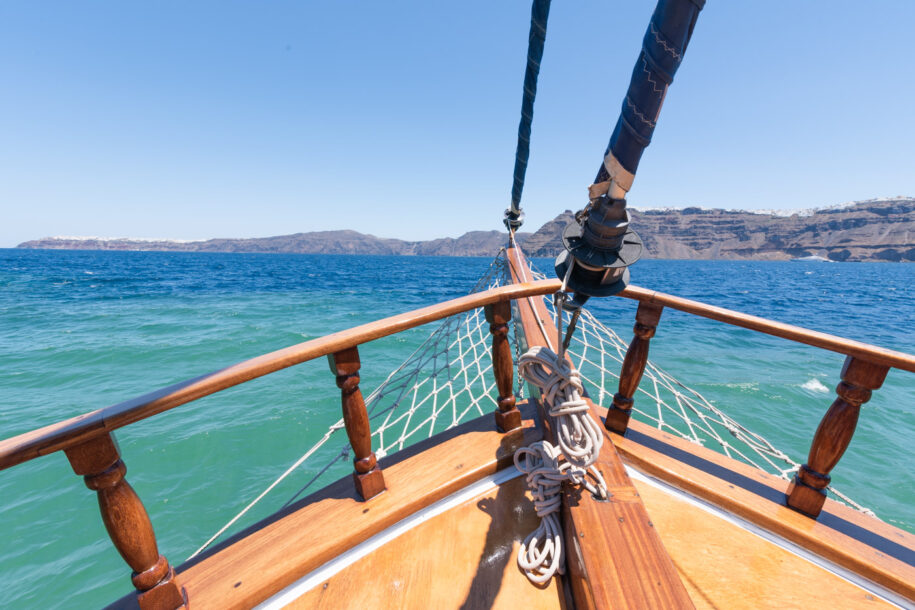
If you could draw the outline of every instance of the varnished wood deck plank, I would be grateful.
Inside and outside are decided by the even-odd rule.
[[[549,609],[561,607],[555,580],[542,587],[533,586],[517,566],[516,557],[520,541],[539,524],[533,504],[526,494],[524,479],[519,477],[507,482],[412,529],[377,549],[357,563],[345,568],[286,607],[290,609],[324,608],[341,609],[394,608],[424,610],[430,609],[443,610],[459,608],[532,609]]]
[[[730,458],[718,452],[663,431],[641,422],[633,421],[630,426],[631,431],[624,435],[625,439],[650,448],[666,446],[689,455],[697,460],[719,467],[717,471],[733,473],[737,478],[743,478],[766,487],[767,493],[759,486],[759,495],[764,494],[784,506],[783,496],[789,482],[750,465]],[[841,520],[911,550],[913,559],[915,559],[915,535],[831,499],[826,499],[822,521]],[[596,412],[602,417],[607,410],[597,405]]]
[[[812,519],[787,507],[784,497],[788,482],[708,449],[632,420],[626,437],[607,432],[626,463],[636,468],[780,536],[818,555],[893,591],[911,600],[915,600],[915,565],[911,562],[915,555],[915,536],[828,499],[820,518]],[[602,417],[606,409],[597,407]]]
[[[632,421],[626,437],[606,432],[626,462],[789,540],[835,563],[910,599],[915,599],[915,536],[828,499],[821,518],[813,520],[787,507],[784,500],[788,482],[713,451],[657,430],[640,422]],[[517,300],[523,323],[532,328],[538,325],[533,302],[543,302],[539,299]],[[530,276],[523,261],[509,252],[514,281],[527,281]],[[543,319],[545,329],[555,344],[555,330]],[[595,413],[605,418],[607,409],[596,406]]]
[[[652,521],[698,609],[739,608],[888,608],[892,606],[844,579],[746,530],[649,484],[636,480],[636,486],[650,513]]]
[[[368,501],[362,501],[356,496],[351,478],[347,477],[297,504],[278,518],[260,523],[202,560],[177,568],[192,608],[245,608],[255,605],[341,553],[416,511],[462,488],[511,464],[514,448],[539,440],[541,434],[530,418],[532,407],[520,404],[525,419],[523,428],[504,434],[497,432],[490,416],[478,418],[451,431],[447,440],[432,439],[417,446],[424,451],[405,450],[405,456],[396,455],[382,461],[388,490]]]
[[[516,567],[516,554],[520,540],[538,524],[522,478],[516,478],[413,528],[310,590],[286,608],[403,608],[407,609],[496,608],[556,608],[560,604],[554,580],[545,588],[533,587]],[[639,494],[696,608],[887,608],[892,606],[846,580],[746,530],[647,483],[635,481],[631,492]],[[618,551],[631,541],[620,540]]]

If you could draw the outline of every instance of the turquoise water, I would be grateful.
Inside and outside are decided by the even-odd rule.
[[[365,322],[464,294],[489,265],[491,259],[0,250],[0,437],[8,437],[254,356]],[[178,565],[322,435],[339,416],[339,393],[322,359],[281,371],[120,430],[117,434],[130,481],[143,500],[155,526],[161,551]],[[655,289],[908,352],[915,352],[915,265],[646,260],[633,269],[634,282]],[[0,605],[39,607],[96,607],[130,590],[129,571],[107,539],[94,497],[59,452],[0,473]],[[666,310],[651,348],[653,360],[748,427],[763,434],[798,461],[803,461],[816,425],[833,398],[842,356]],[[915,532],[915,481],[911,445],[915,429],[915,375],[892,370],[885,384],[863,408],[856,437],[834,473],[834,484],[896,525]],[[424,326],[362,347],[362,387],[369,391],[416,348],[433,328]],[[636,304],[623,298],[591,302],[596,317],[628,339]],[[284,504],[314,472],[302,467],[239,524],[241,528]],[[316,465],[336,452],[336,446],[314,460]],[[536,261],[547,272],[551,261]],[[329,476],[346,474],[346,465]]]

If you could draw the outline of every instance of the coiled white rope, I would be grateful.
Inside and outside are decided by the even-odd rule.
[[[564,574],[564,556],[562,534],[558,513],[561,505],[561,486],[564,481],[582,485],[590,492],[602,498],[607,498],[606,484],[601,474],[594,466],[603,442],[603,433],[589,414],[588,404],[581,398],[583,391],[581,378],[568,362],[546,347],[536,346],[520,357],[518,374],[541,389],[551,419],[558,446],[544,440],[518,449],[514,455],[515,466],[527,475],[527,482],[534,498],[535,510],[542,521],[537,529],[526,537],[519,550],[518,564],[533,583],[545,583],[557,573]],[[597,484],[592,484],[587,478],[589,471]]]
[[[558,514],[561,503],[560,493],[562,482],[569,478],[565,471],[572,465],[567,462],[561,465],[557,462],[561,452],[549,442],[539,441],[527,447],[519,448],[514,455],[514,462],[517,468],[527,474],[527,482],[533,496],[536,513],[542,520],[537,529],[526,537],[520,548],[517,560],[518,564],[532,582],[541,583],[548,581],[556,572],[563,573],[562,537]]]

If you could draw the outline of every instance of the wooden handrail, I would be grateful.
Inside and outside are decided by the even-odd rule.
[[[788,506],[814,519],[818,518],[826,499],[826,489],[830,481],[830,471],[836,466],[852,439],[861,407],[882,384],[891,366],[915,373],[915,356],[710,305],[630,285],[618,295],[639,301],[633,340],[626,353],[619,376],[620,383],[604,421],[606,429],[622,435],[627,430],[634,397],[647,362],[649,341],[653,337],[664,306],[703,317],[843,354],[846,358],[837,392],[838,396],[824,416],[813,438],[807,460],[797,472],[786,493],[785,499]],[[514,281],[526,281],[532,276],[520,248],[512,247],[508,251],[510,269]],[[528,299],[531,309],[537,306],[544,310],[542,314],[533,316],[530,324],[550,317],[539,300]]]
[[[774,321],[759,317],[631,285],[618,295],[619,296],[675,309],[703,317],[820,348],[915,373],[915,356],[824,333]]]
[[[493,303],[553,293],[560,288],[560,280],[542,280],[533,282],[498,287],[362,325],[262,355],[217,371],[171,385],[141,396],[7,439],[0,442],[0,470],[51,453],[78,445],[90,439],[173,408],[279,370],[317,358],[324,357],[399,332]]]
[[[217,371],[171,385],[141,396],[7,439],[0,442],[0,470],[51,453],[68,448],[92,438],[225,389],[279,370],[472,309],[498,302],[554,293],[562,285],[558,279],[545,279],[495,288],[359,326],[259,356]],[[703,317],[911,372],[915,372],[915,356],[679,297],[631,285],[618,296],[675,309]]]

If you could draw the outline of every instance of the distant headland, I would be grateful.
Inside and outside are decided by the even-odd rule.
[[[671,209],[631,209],[632,225],[643,238],[647,257],[671,259],[729,259],[788,260],[801,257],[818,256],[837,261],[915,261],[915,197],[898,197],[855,202],[817,209],[768,212],[697,208]],[[443,238],[425,241],[408,241],[378,237],[349,230],[310,232],[263,238],[221,238],[199,241],[153,240],[123,238],[51,237],[24,242],[18,248],[92,250],[356,254],[447,256],[490,256],[504,244],[505,234],[501,231],[471,231],[457,238]],[[519,233],[517,237],[531,256],[554,256],[561,250],[560,231],[574,216],[567,210],[532,233]]]

